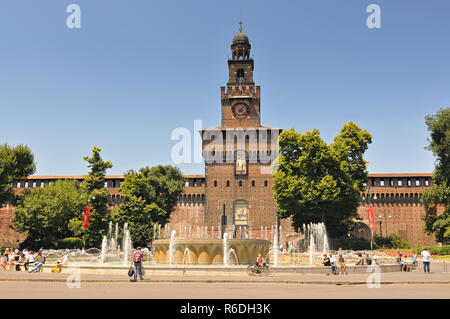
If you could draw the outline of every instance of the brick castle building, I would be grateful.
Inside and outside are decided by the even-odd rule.
[[[293,229],[289,219],[277,220],[273,195],[272,163],[276,156],[276,141],[281,129],[264,126],[260,124],[260,87],[253,82],[254,61],[250,56],[251,46],[248,36],[243,33],[241,28],[241,32],[235,35],[231,47],[232,55],[228,62],[229,75],[227,86],[221,88],[222,121],[220,126],[202,130],[203,154],[205,161],[205,175],[186,175],[187,183],[172,214],[168,226],[182,234],[187,228],[196,229],[203,227],[210,230],[210,236],[218,237],[220,228],[235,237],[246,238],[258,238],[272,240],[274,227],[277,223],[281,226],[280,243],[295,242],[303,236]],[[433,237],[424,233],[421,216],[426,212],[419,200],[425,188],[430,186],[432,173],[413,174],[369,174],[366,193],[361,194],[362,203],[358,210],[362,221],[355,232],[358,236],[369,238],[367,210],[368,205],[374,206],[375,225],[374,236],[398,234],[414,246],[435,244]],[[0,245],[16,247],[25,237],[15,231],[13,219],[14,206],[7,204],[0,208]],[[16,195],[27,189],[45,187],[56,180],[69,179],[82,182],[84,176],[31,176],[14,184]],[[106,176],[105,188],[109,191],[110,209],[116,209],[121,203],[120,186],[124,179],[123,175]],[[214,227],[217,233],[211,232]]]

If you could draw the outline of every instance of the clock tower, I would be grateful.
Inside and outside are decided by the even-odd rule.
[[[222,120],[222,127],[238,128],[239,127],[245,129],[251,127],[255,128],[260,126],[260,87],[255,85],[253,79],[254,61],[250,56],[251,46],[248,36],[242,32],[242,22],[240,22],[240,32],[234,36],[231,46],[232,55],[228,62],[229,76],[227,86],[221,88]]]
[[[205,160],[205,196],[204,225],[218,229],[222,235],[227,232],[230,238],[261,238],[265,237],[261,230],[269,228],[276,223],[276,218],[273,195],[272,163],[276,157],[278,137],[281,129],[263,126],[260,122],[260,87],[255,85],[253,78],[254,62],[250,56],[251,46],[248,36],[242,32],[242,22],[239,31],[234,37],[231,46],[231,56],[228,60],[229,75],[226,87],[221,87],[221,102],[222,118],[220,126],[201,130],[203,156]]]

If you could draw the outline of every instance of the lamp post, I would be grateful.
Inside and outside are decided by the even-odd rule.
[[[366,199],[368,208],[368,210],[371,204],[370,188],[369,186],[367,193]],[[373,250],[373,231],[371,228],[371,240],[370,242],[371,246],[371,250]],[[372,199],[372,204],[373,202],[373,200],[377,200],[377,197],[375,193]],[[363,199],[364,201],[364,196]]]
[[[378,217],[378,221],[380,225],[380,237],[383,238],[382,233],[382,217],[380,214]]]
[[[388,237],[388,231],[387,224],[388,226],[387,220],[385,217],[386,227],[386,237]],[[390,222],[392,217],[391,215],[390,215],[388,216],[389,220]]]

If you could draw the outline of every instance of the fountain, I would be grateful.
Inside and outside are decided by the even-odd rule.
[[[127,265],[128,264],[129,256],[130,253],[132,248],[132,244],[130,236],[130,233],[128,229],[128,225],[129,224],[125,223],[124,228],[123,248],[123,265]]]
[[[189,263],[191,264],[191,259],[190,252],[188,248],[185,248],[185,250],[183,256],[182,264],[183,264],[184,266],[185,262],[186,255],[188,255],[189,259]]]
[[[191,238],[184,238],[175,233],[172,233],[171,239],[157,239],[154,243],[154,259],[157,264],[177,264],[184,263],[186,253],[188,248],[190,264],[202,264],[229,265],[234,262],[241,264],[248,264],[253,263],[259,253],[266,255],[269,249],[270,242],[260,239],[233,239],[229,233],[223,232],[223,239],[214,238],[214,235],[210,236],[206,234],[207,228],[205,227],[203,231],[195,232],[191,234]],[[234,257],[231,263],[230,256]],[[210,231],[214,234],[212,227]]]
[[[108,237],[104,236],[102,241],[101,252],[101,256],[100,260],[102,264],[103,262],[104,264],[105,258],[108,242],[107,238]]]
[[[274,258],[274,266],[278,266],[278,257],[279,253],[278,240],[278,227],[275,232],[273,243],[273,250],[272,250]]]
[[[224,266],[228,266],[228,250],[229,252],[228,243],[228,233],[225,233],[223,239],[223,257],[223,262]]]
[[[173,256],[175,252],[175,236],[176,232],[174,229],[171,234],[170,240],[169,251],[169,265],[171,265],[173,261]]]

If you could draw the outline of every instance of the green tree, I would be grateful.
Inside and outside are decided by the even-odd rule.
[[[125,179],[120,191],[123,199],[119,209],[114,217],[117,222],[122,223],[127,222],[133,242],[135,244],[144,246],[150,243],[153,237],[153,225],[156,224],[164,225],[170,217],[170,214],[174,209],[178,199],[184,188],[185,178],[179,169],[170,165],[166,166],[159,165],[151,168],[147,167],[140,169],[138,172],[131,170],[125,174]]]
[[[425,231],[429,234],[433,234],[438,242],[447,243],[450,239],[450,108],[440,109],[435,115],[426,115],[425,122],[430,133],[429,145],[425,148],[431,150],[436,158],[434,174],[433,175],[433,185],[424,191],[421,201],[424,205],[425,209],[425,214],[423,218],[425,222]],[[439,204],[445,208],[442,214],[438,214],[437,209]]]
[[[107,234],[107,230],[110,217],[108,210],[108,191],[104,188],[106,171],[112,167],[112,163],[109,161],[104,161],[100,155],[101,149],[97,147],[93,147],[91,157],[85,156],[83,159],[88,162],[88,166],[90,169],[89,175],[86,176],[82,184],[82,189],[88,194],[90,210],[89,228],[83,231],[85,243],[87,247],[96,247],[100,245],[103,236]],[[78,236],[82,226],[84,213],[82,211],[76,220],[71,221],[71,228]]]
[[[306,223],[312,223],[324,222],[330,235],[336,237],[344,235],[354,227],[354,219],[358,219],[357,209],[360,203],[359,192],[364,190],[364,184],[367,180],[366,162],[362,158],[371,141],[371,136],[366,130],[362,130],[352,122],[344,125],[340,133],[331,145],[327,145],[320,137],[320,132],[316,129],[303,134],[295,132],[293,128],[281,133],[279,139],[280,155],[278,161],[278,169],[274,174],[274,195],[278,208],[277,215],[284,218],[292,216],[293,225],[296,229]]]
[[[17,206],[14,210],[14,219],[18,232],[27,232],[27,237],[23,245],[29,247],[53,247],[58,240],[74,235],[68,226],[69,220],[77,216],[84,206],[87,198],[85,194],[79,189],[75,182],[67,180],[60,180],[46,187],[28,191],[21,196],[18,201]]]
[[[5,202],[10,200],[13,194],[13,186],[19,178],[23,178],[35,173],[36,167],[34,160],[34,156],[29,147],[23,145],[19,145],[14,147],[4,144],[0,146],[0,206],[2,206]]]

